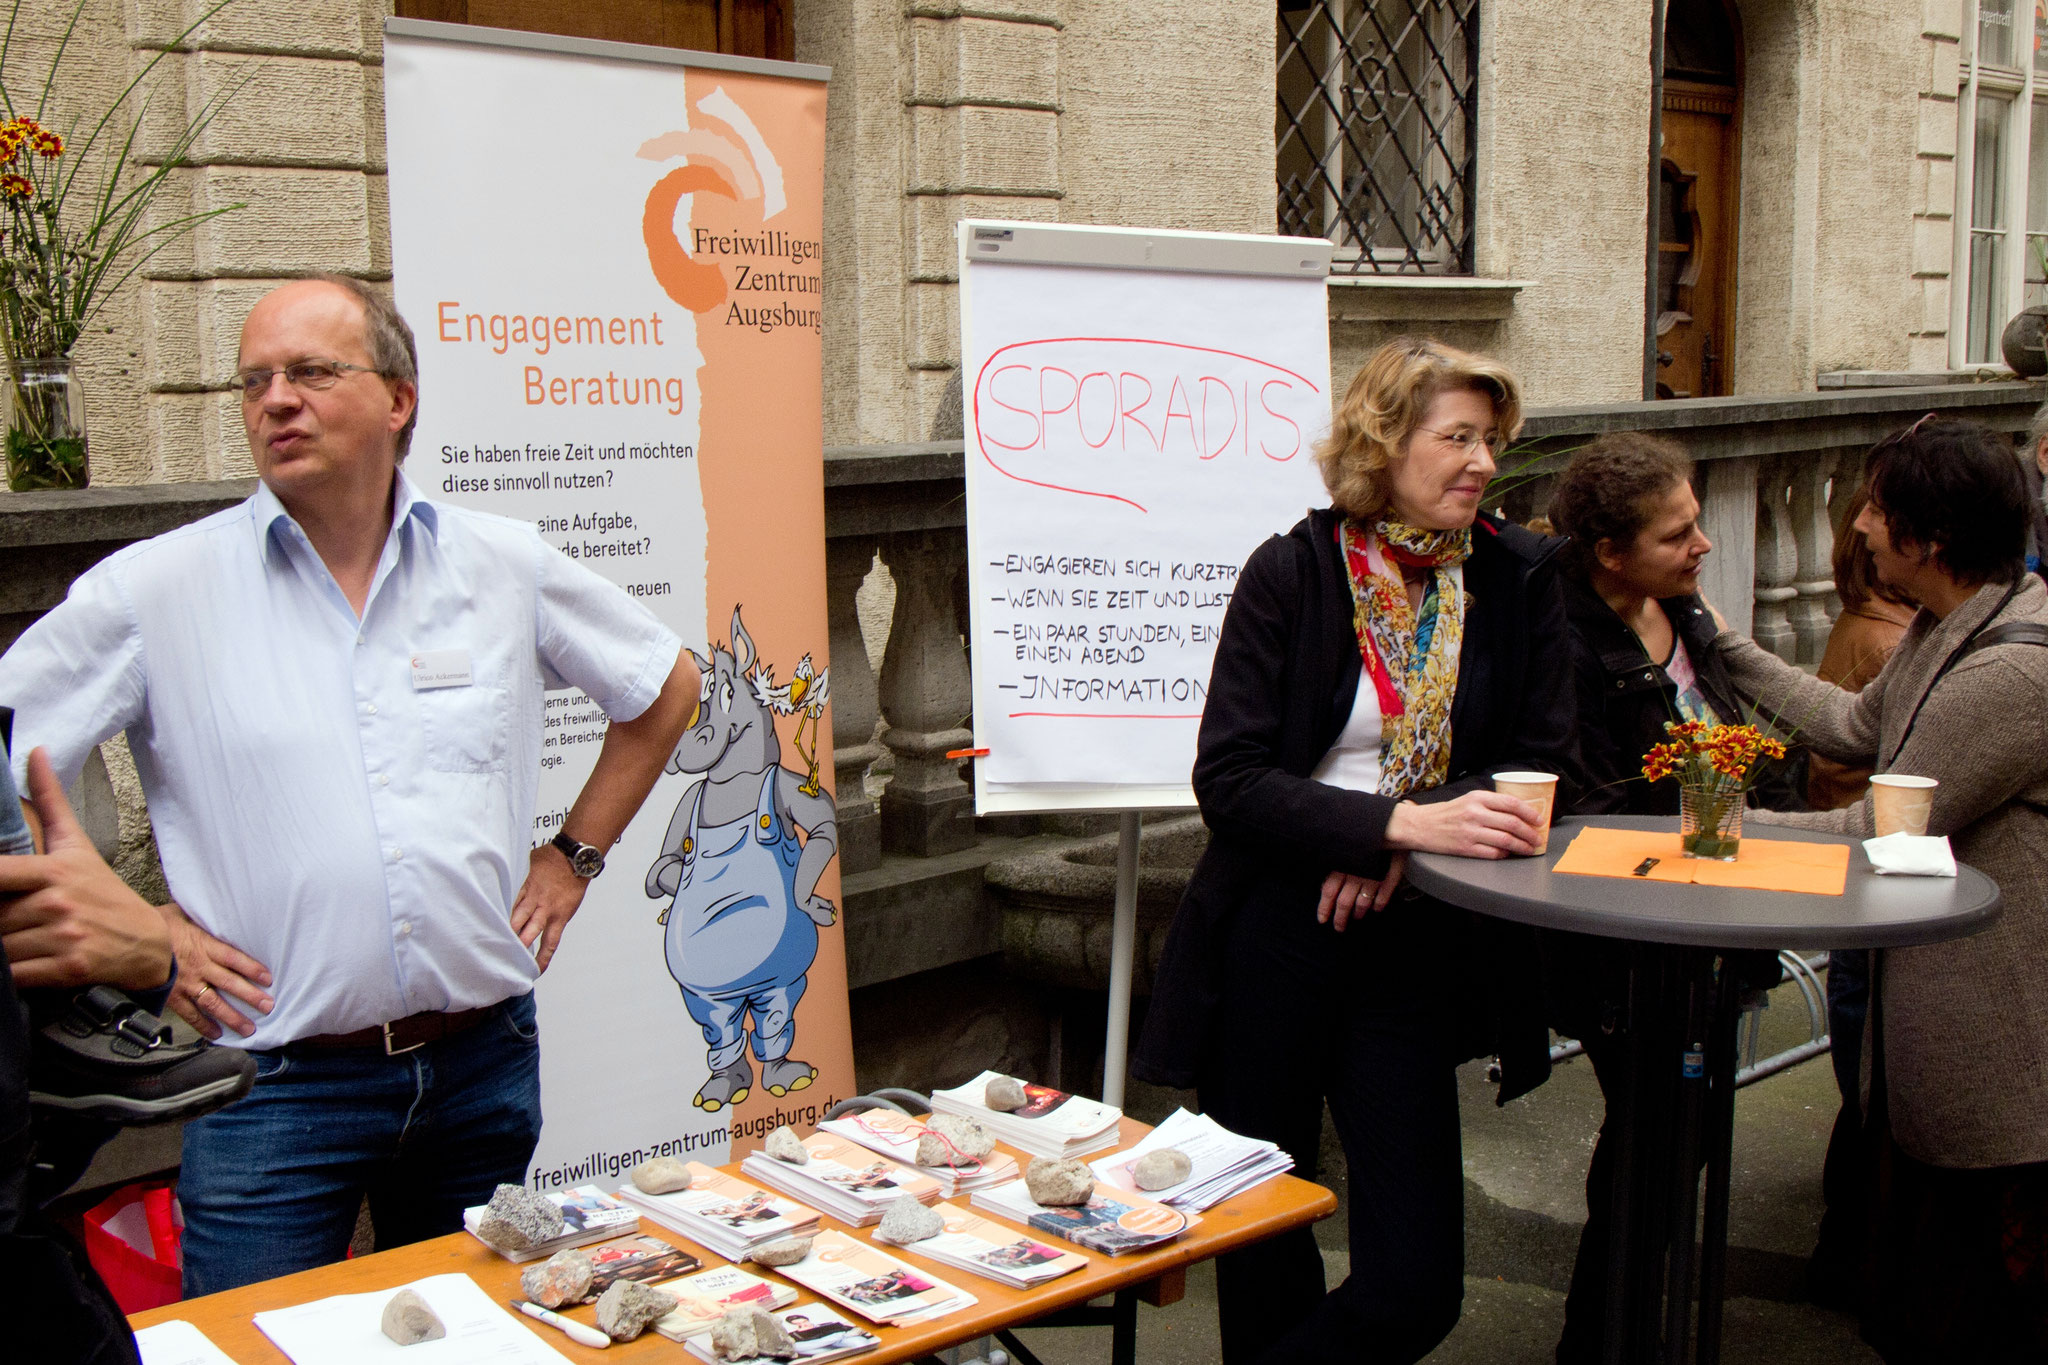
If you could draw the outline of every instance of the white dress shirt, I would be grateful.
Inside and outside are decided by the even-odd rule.
[[[301,529],[266,486],[241,505],[116,553],[78,578],[69,595],[0,657],[0,705],[13,705],[16,780],[33,748],[44,745],[68,786],[93,746],[127,729],[172,898],[200,926],[270,967],[276,1006],[248,1040],[222,1039],[261,1049],[315,1034],[352,1031],[420,1012],[485,1006],[530,990],[535,963],[509,927],[509,909],[529,867],[546,689],[578,686],[614,720],[637,718],[661,691],[681,641],[624,592],[547,545],[531,525],[418,498],[400,474],[393,522],[360,620]],[[414,657],[426,651],[445,669],[467,657],[469,684],[416,690]]]

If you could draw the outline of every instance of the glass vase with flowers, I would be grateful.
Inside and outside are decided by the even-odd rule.
[[[179,127],[158,135],[161,117],[148,120],[153,136],[143,142],[149,96],[143,92],[160,62],[228,3],[222,0],[154,52],[110,101],[66,120],[66,132],[47,125],[65,99],[64,65],[87,5],[77,0],[58,34],[33,99],[10,62],[29,42],[22,0],[13,0],[0,39],[0,338],[6,349],[10,388],[4,440],[8,486],[15,491],[84,488],[90,480],[85,415],[73,354],[80,336],[99,316],[112,296],[153,257],[209,219],[243,206],[238,203],[166,218],[152,212],[172,173],[185,166],[197,140],[239,84],[211,98]]]
[[[1785,758],[1785,744],[1751,724],[1732,725],[1687,721],[1666,723],[1667,742],[1655,746],[1644,756],[1643,775],[1652,782],[1676,778],[1681,788],[1681,845],[1685,857],[1733,861],[1739,852],[1743,812],[1749,791],[1758,778],[1761,760]]]

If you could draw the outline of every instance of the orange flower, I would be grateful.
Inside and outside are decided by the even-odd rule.
[[[29,197],[33,192],[33,185],[27,177],[14,173],[0,174],[0,197],[19,199]]]
[[[32,134],[32,141],[37,152],[48,159],[62,155],[64,148],[63,140],[59,134],[45,130]]]

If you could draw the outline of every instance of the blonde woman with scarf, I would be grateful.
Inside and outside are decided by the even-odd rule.
[[[1416,1361],[1456,1324],[1463,1291],[1462,1167],[1454,1068],[1467,1057],[1499,1052],[1508,1099],[1547,1075],[1547,1037],[1528,945],[1505,940],[1518,933],[1401,888],[1410,850],[1487,858],[1532,854],[1540,833],[1530,806],[1491,790],[1491,773],[1522,768],[1566,773],[1573,713],[1570,668],[1557,653],[1568,631],[1551,541],[1478,510],[1498,452],[1520,425],[1518,382],[1502,365],[1423,339],[1384,345],[1353,378],[1318,456],[1333,503],[1257,549],[1243,568],[1219,641],[1192,780],[1211,836],[1167,941],[1134,1071],[1153,1083],[1197,1088],[1204,1111],[1235,1131],[1275,1141],[1314,1179],[1325,1100],[1344,1148],[1350,1189],[1350,1278],[1326,1296],[1320,1252],[1307,1229],[1221,1258],[1218,1300],[1225,1360]]]

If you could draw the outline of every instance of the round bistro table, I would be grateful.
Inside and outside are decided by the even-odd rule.
[[[1616,1151],[1604,1356],[1609,1365],[1719,1365],[1740,990],[1719,967],[1728,950],[1874,948],[1928,944],[1976,933],[1997,919],[2001,892],[1985,874],[1959,863],[1957,878],[1878,877],[1856,838],[1752,822],[1743,842],[1776,839],[1852,845],[1842,896],[1760,891],[1553,872],[1578,829],[1589,826],[1677,833],[1677,817],[1606,816],[1556,822],[1546,855],[1492,861],[1413,853],[1406,876],[1418,889],[1456,906],[1532,926],[1629,941],[1629,1001],[1618,1026],[1629,1084],[1609,1118]],[[1699,1230],[1696,1357],[1693,1314],[1695,1229]],[[1697,1174],[1703,1149],[1707,1168],[1704,1201]]]

